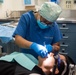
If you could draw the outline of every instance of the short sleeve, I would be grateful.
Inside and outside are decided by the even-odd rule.
[[[27,36],[26,35],[26,32],[27,26],[29,22],[29,18],[27,14],[23,14],[20,19],[15,31],[13,35],[14,38],[16,36],[14,35],[19,35],[23,37]]]
[[[57,23],[55,21],[55,32],[53,40],[53,44],[60,41],[62,38],[62,34]]]

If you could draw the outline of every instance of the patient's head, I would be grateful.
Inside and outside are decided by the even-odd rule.
[[[41,69],[42,67],[43,72],[47,75],[51,74],[49,73],[52,72],[53,67],[55,63],[55,60],[53,56],[53,53],[48,54],[48,57],[46,58],[41,58],[40,56],[38,57],[39,63],[38,65]]]
[[[52,53],[48,54],[48,57],[46,58],[41,58],[39,55],[38,59],[39,61],[38,65],[43,71],[46,75],[50,75],[51,73],[52,71],[53,73],[53,68],[55,64],[54,54]],[[65,66],[63,61],[61,61],[60,66],[56,68],[55,73],[55,75],[61,75],[64,70],[64,68]]]

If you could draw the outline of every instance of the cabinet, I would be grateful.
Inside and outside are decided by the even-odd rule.
[[[60,47],[61,45],[60,52],[62,52],[69,55],[74,61],[76,64],[76,23],[67,23],[61,22],[63,23],[58,23],[58,24],[63,36],[63,38],[60,42]]]

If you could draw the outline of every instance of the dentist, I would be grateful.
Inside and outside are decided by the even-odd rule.
[[[56,22],[57,19],[62,11],[61,7],[55,3],[53,2],[46,2],[42,4],[38,12],[29,11],[23,14],[20,19],[16,29],[13,35],[13,36],[15,39],[15,43],[21,48],[20,51],[24,53],[32,54],[34,57],[38,59],[38,56],[41,56],[43,58],[47,57],[48,53],[52,52],[56,54],[60,49],[60,43],[59,43],[62,38],[62,36],[57,23]]]

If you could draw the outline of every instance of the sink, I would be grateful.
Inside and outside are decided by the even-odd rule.
[[[19,22],[12,19],[0,19],[0,25],[4,26],[15,27],[17,26],[18,23]]]
[[[14,22],[14,20],[6,19],[0,19],[0,24],[12,22]]]
[[[15,20],[11,19],[13,20],[10,19],[0,19],[0,22],[10,22]]]

